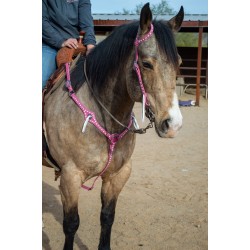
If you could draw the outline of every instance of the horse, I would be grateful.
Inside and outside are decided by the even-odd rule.
[[[138,129],[133,114],[133,109],[135,102],[141,102],[143,119],[145,112],[159,137],[166,138],[174,138],[182,126],[182,118],[175,89],[180,60],[174,38],[174,33],[180,29],[185,14],[182,6],[177,14],[168,21],[158,20],[153,20],[149,2],[142,7],[139,20],[117,27],[106,39],[101,42],[86,56],[76,72],[71,70],[70,65],[66,64],[66,77],[58,87],[52,89],[46,100],[44,108],[44,125],[45,135],[50,154],[58,165],[60,169],[60,182],[59,186],[63,208],[63,230],[65,235],[64,250],[73,250],[74,236],[79,226],[78,201],[81,188],[91,190],[99,177],[102,181],[101,194],[101,208],[100,221],[101,229],[98,250],[110,249],[111,231],[115,216],[115,210],[119,194],[130,176],[131,172],[131,157],[135,146],[136,132],[144,133],[147,129]],[[87,187],[84,183],[95,176],[92,187]]]

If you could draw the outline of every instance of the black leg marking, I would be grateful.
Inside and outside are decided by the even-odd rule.
[[[102,199],[102,208],[100,217],[101,225],[101,232],[100,239],[99,243],[98,250],[110,250],[110,245],[111,231],[114,220],[115,214],[116,200],[114,199],[109,202],[109,204],[105,204],[105,202],[103,198]]]
[[[65,239],[64,250],[73,250],[73,246],[74,238],[76,232],[79,226],[80,221],[79,219],[78,210],[77,208],[73,208],[68,212],[66,213],[64,212],[63,228],[65,236]]]

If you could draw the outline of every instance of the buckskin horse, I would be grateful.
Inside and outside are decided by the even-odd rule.
[[[138,129],[134,120],[133,109],[135,102],[142,102],[142,110],[150,120],[151,125],[154,124],[156,133],[162,138],[171,138],[175,136],[182,125],[182,116],[179,109],[177,96],[175,92],[176,81],[180,60],[175,43],[173,34],[179,30],[183,20],[184,12],[182,6],[176,16],[167,21],[152,20],[152,13],[148,3],[141,9],[140,20],[117,27],[108,37],[96,46],[82,62],[73,71],[69,64],[65,64],[65,78],[59,87],[52,89],[46,100],[44,108],[44,125],[45,135],[50,154],[60,169],[60,190],[64,213],[63,226],[65,237],[64,250],[73,249],[74,236],[79,226],[78,203],[79,194],[81,187],[90,191],[99,177],[102,179],[101,198],[102,205],[100,218],[101,230],[98,249],[110,249],[111,230],[115,215],[115,208],[119,194],[130,176],[131,170],[131,158],[135,145],[135,132],[145,133],[145,129]],[[92,186],[85,186],[85,182],[94,177]]]

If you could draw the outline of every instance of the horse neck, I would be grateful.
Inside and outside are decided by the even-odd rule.
[[[101,97],[102,100],[105,100],[105,106],[114,117],[121,123],[127,126],[131,118],[132,108],[133,110],[134,103],[129,96],[127,91],[125,79],[120,79],[123,77],[119,75],[116,79],[110,82],[110,88],[106,89]],[[123,130],[125,128],[123,128],[113,119],[107,113],[106,115],[106,125],[112,133]]]
[[[102,91],[98,93],[98,98],[100,101],[113,116],[121,123],[127,126],[131,118],[131,115],[134,104],[128,93],[127,88],[126,82],[125,71],[118,73],[116,77],[111,78],[107,86],[109,87],[103,89]],[[110,133],[116,133],[125,129],[119,124],[101,107],[100,108],[102,113],[102,117],[104,121],[106,127]]]

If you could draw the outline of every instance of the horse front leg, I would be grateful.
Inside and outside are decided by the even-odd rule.
[[[101,250],[110,250],[111,229],[114,221],[116,204],[119,194],[127,181],[130,175],[131,171],[131,162],[130,162],[125,165],[122,168],[119,173],[111,178],[103,179],[101,194],[102,207],[101,212],[100,218],[101,226],[101,231],[99,244],[98,249]]]
[[[64,250],[73,250],[74,237],[80,223],[78,211],[78,201],[81,183],[81,178],[79,172],[75,166],[70,165],[68,166],[64,166],[62,170],[59,189],[60,188],[62,204],[63,204],[63,212],[64,216],[63,223],[63,229],[65,236]]]

